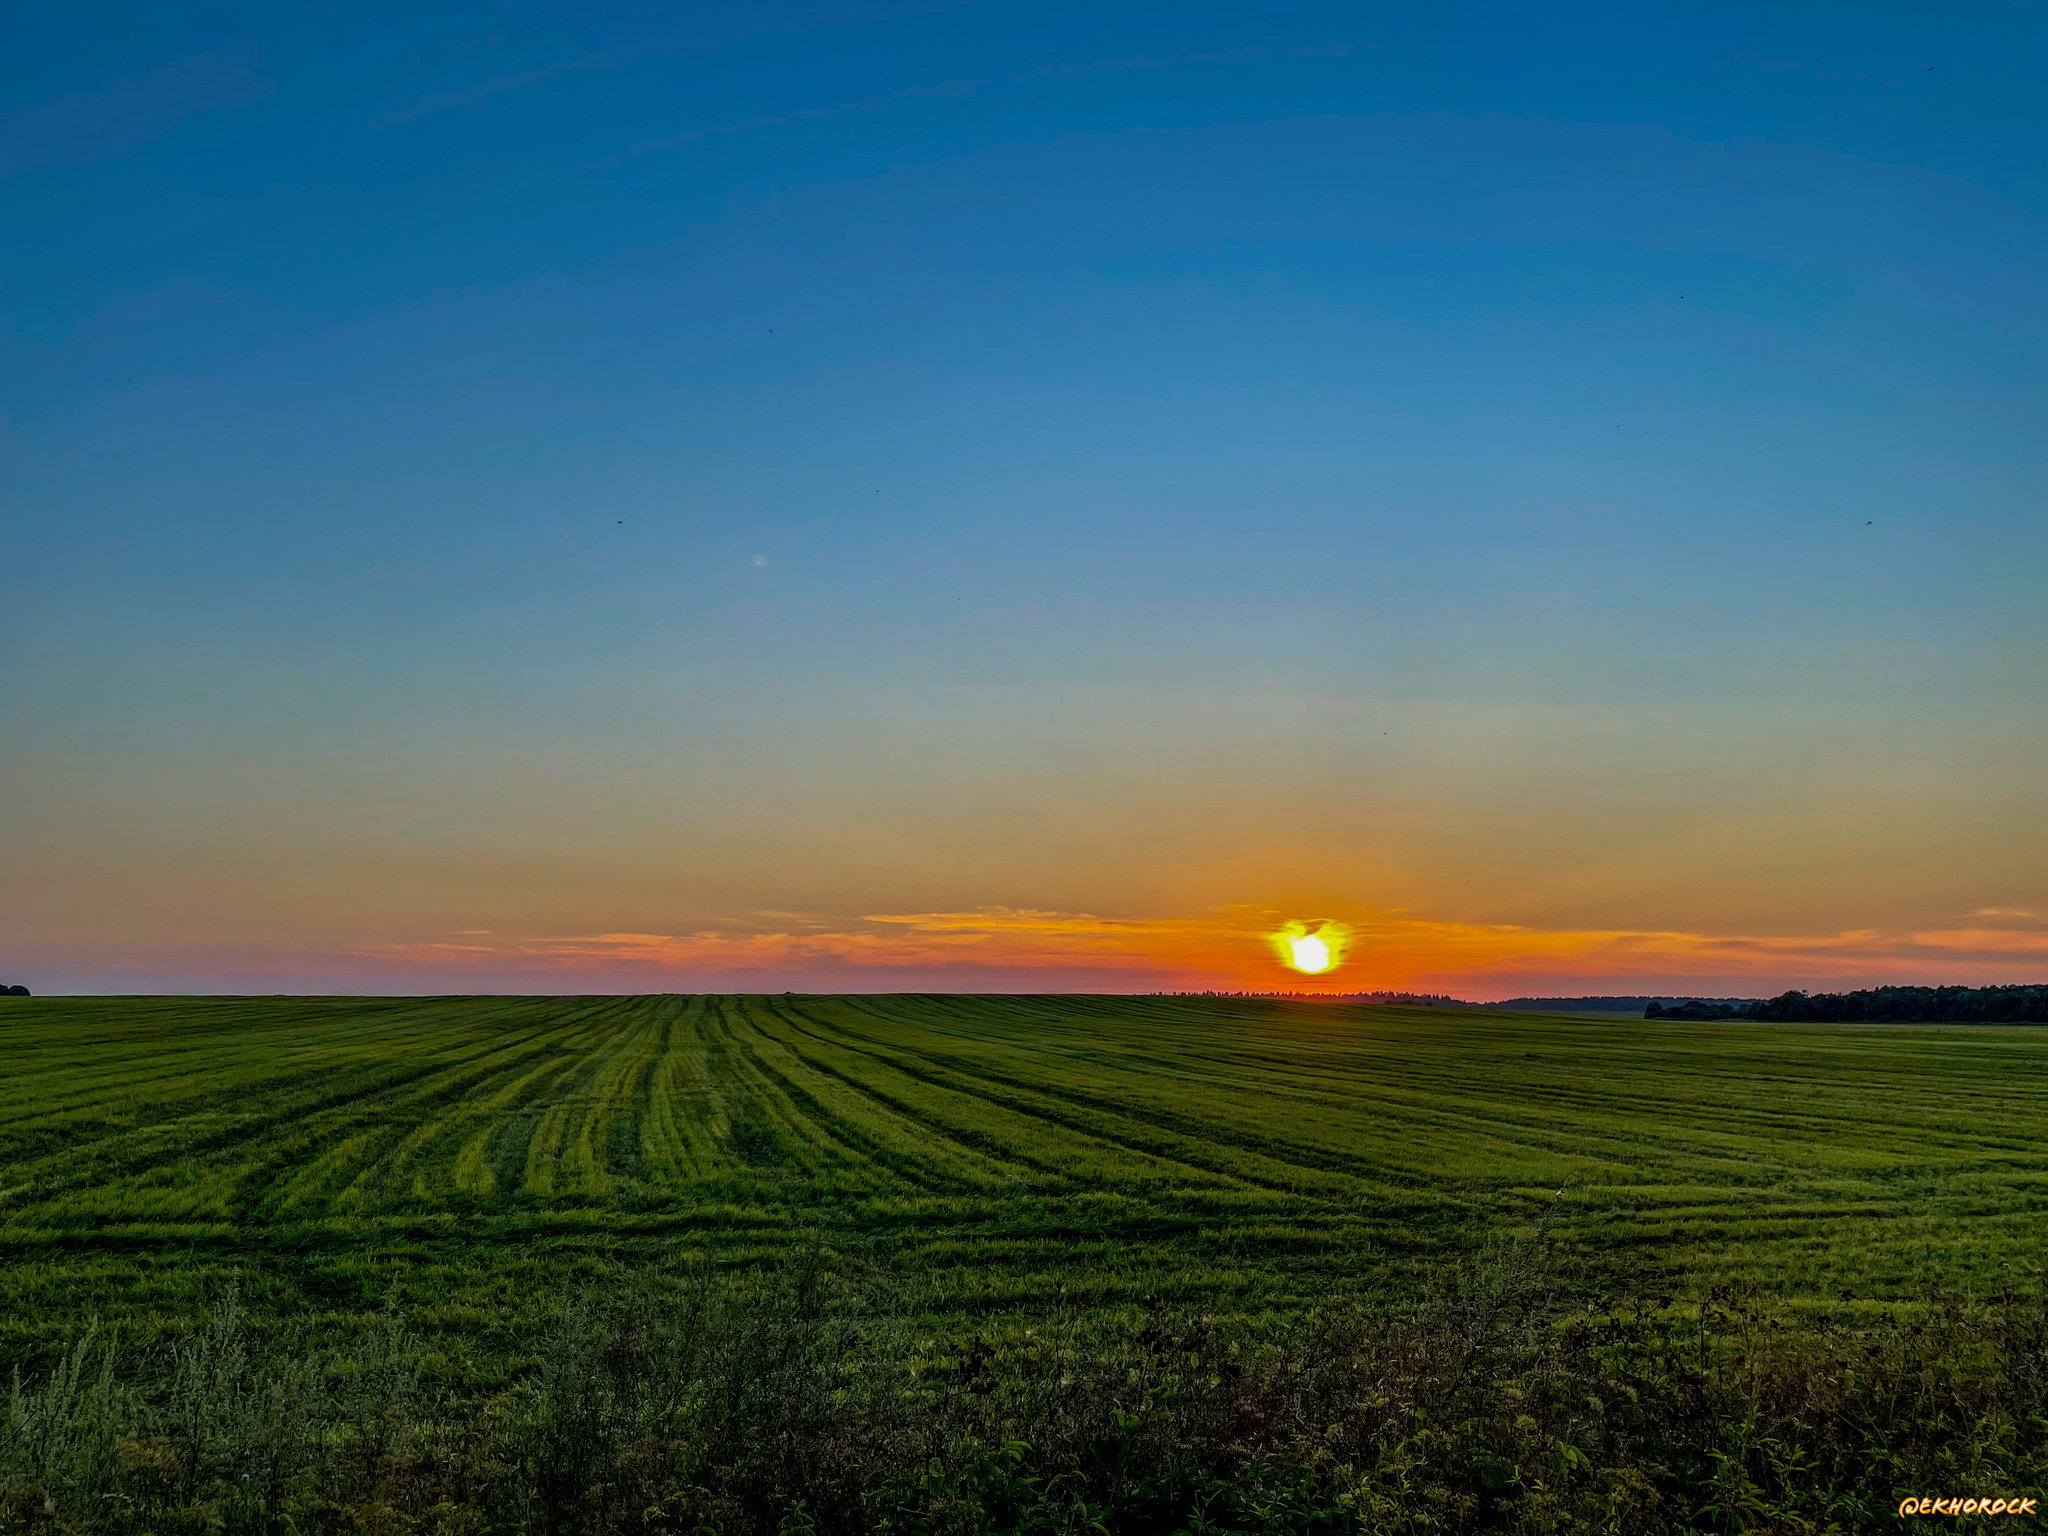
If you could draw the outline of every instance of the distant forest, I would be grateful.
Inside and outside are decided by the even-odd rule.
[[[1670,1006],[1651,999],[1645,1009],[1645,1018],[1688,1019],[1748,1019],[1769,1021],[2048,1022],[2048,985],[2010,985],[1978,988],[1892,986],[1846,992],[1810,994],[1794,990],[1766,1000],[1717,1002],[1690,999]]]

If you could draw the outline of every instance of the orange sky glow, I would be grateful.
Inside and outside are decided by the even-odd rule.
[[[1402,989],[1500,996],[1502,975],[1532,987],[1552,976],[1576,986],[1602,976],[1614,992],[1675,975],[1723,979],[1730,994],[1754,990],[1754,982],[1791,973],[1853,985],[1878,972],[1938,980],[1975,980],[1990,966],[2036,974],[2048,968],[2048,929],[2029,913],[1971,913],[1952,928],[1890,933],[1873,930],[1789,936],[1610,930],[1571,930],[1427,920],[1394,912],[1345,914],[1351,933],[1342,965],[1314,978],[1289,970],[1276,956],[1271,939],[1289,915],[1253,906],[1188,917],[1125,918],[1017,909],[869,915],[849,923],[777,913],[687,934],[508,935],[475,931],[420,944],[383,945],[361,952],[368,961],[442,972],[453,986],[464,973],[522,974],[557,985],[579,977],[685,991],[708,982],[748,991],[748,977],[817,973],[840,978],[922,971],[1003,975],[1038,972],[1061,978],[1093,974],[1110,988],[1355,991]]]

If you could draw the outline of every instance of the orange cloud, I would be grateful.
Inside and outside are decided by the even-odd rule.
[[[1987,929],[1965,929],[1923,932],[1912,935],[1913,943],[1939,949],[1997,953],[2027,953],[2048,956],[2048,933]]]
[[[2048,933],[1977,927],[1893,935],[1871,929],[1807,936],[1714,935],[1678,931],[1560,930],[1435,920],[1394,912],[1342,914],[1354,931],[1345,968],[1311,983],[1278,967],[1267,938],[1286,915],[1266,908],[1239,907],[1186,918],[1107,918],[1085,913],[1006,908],[826,919],[774,912],[777,926],[735,921],[723,928],[683,934],[624,932],[514,939],[463,933],[459,941],[385,946],[359,954],[453,970],[595,971],[671,981],[687,990],[693,978],[732,973],[948,973],[1048,973],[1049,985],[1070,984],[1051,973],[1129,987],[1360,990],[1386,988],[1458,989],[1460,978],[1603,978],[1628,991],[1631,977],[1725,977],[1731,987],[1785,975],[1822,981],[1981,979],[1986,966],[2010,968],[2013,956],[2048,958]]]

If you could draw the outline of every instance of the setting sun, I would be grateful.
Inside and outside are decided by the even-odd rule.
[[[1344,942],[1350,931],[1345,925],[1327,920],[1291,921],[1272,936],[1279,959],[1290,969],[1308,975],[1320,975],[1336,969],[1342,963]]]
[[[1290,952],[1289,962],[1295,969],[1307,973],[1318,973],[1330,969],[1332,958],[1327,943],[1319,936],[1310,935],[1288,940]]]

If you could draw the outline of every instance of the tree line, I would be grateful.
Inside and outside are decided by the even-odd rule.
[[[1668,1006],[1652,1000],[1644,1011],[1645,1018],[1688,1019],[1746,1019],[1777,1022],[1844,1022],[1867,1021],[1914,1022],[2048,1022],[2048,985],[2029,984],[1980,987],[1890,986],[1844,992],[1810,994],[1795,989],[1765,1000],[1724,1003],[1687,1001]]]

